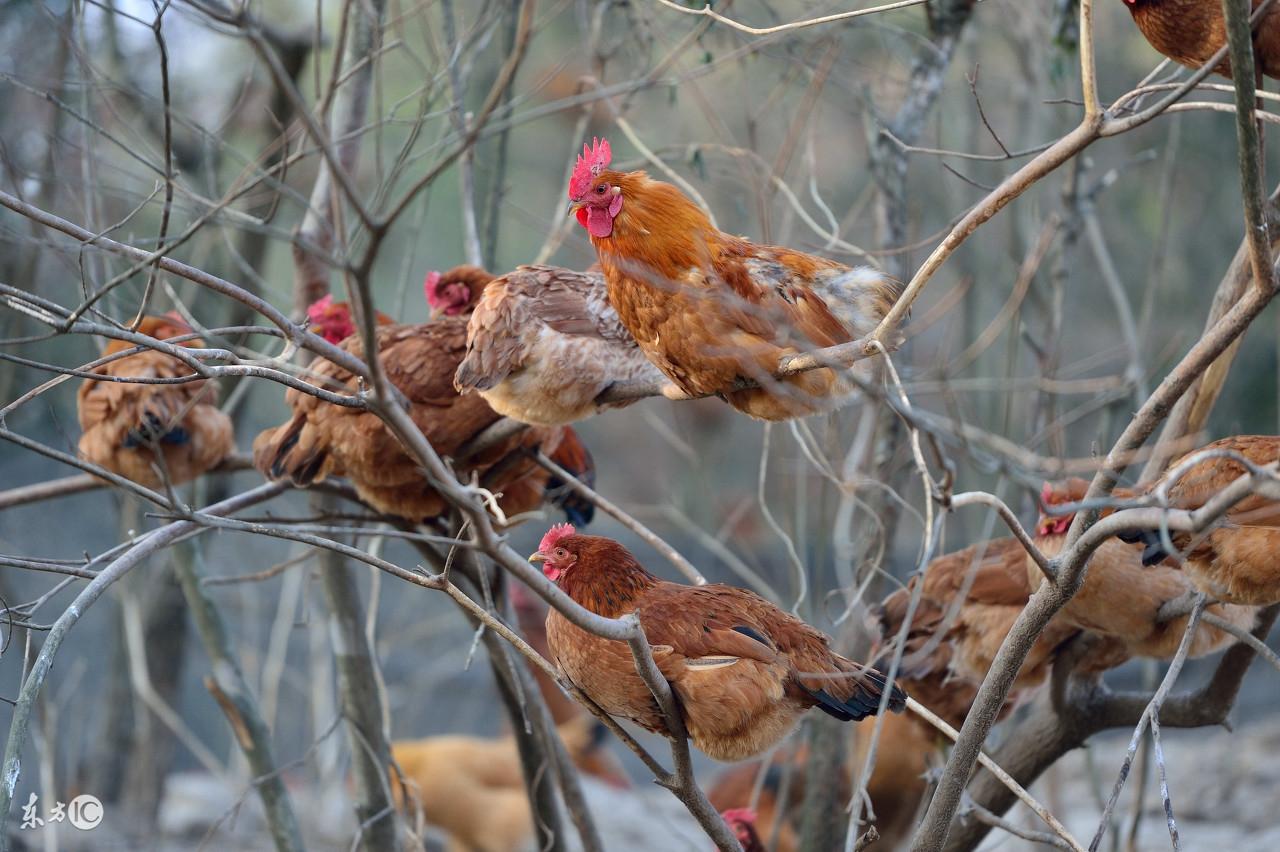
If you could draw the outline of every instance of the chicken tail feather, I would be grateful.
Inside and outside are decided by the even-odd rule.
[[[1119,533],[1115,536],[1122,541],[1130,544],[1143,543],[1145,547],[1142,556],[1142,563],[1144,567],[1150,567],[1163,561],[1168,557],[1172,555],[1165,547],[1159,532],[1155,530],[1132,530]]]
[[[308,423],[305,417],[295,416],[289,422],[260,434],[254,443],[254,466],[265,476],[273,480],[287,479],[297,486],[307,486],[324,477],[328,454],[317,442],[307,439]]]
[[[849,697],[843,700],[837,698],[825,689],[805,688],[820,710],[842,721],[858,721],[878,713],[887,682],[885,676],[875,669],[865,668],[859,674],[849,673],[855,682]],[[899,713],[905,709],[907,694],[895,685],[889,697],[888,709]]]

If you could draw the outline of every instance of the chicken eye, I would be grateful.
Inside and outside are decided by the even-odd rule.
[[[596,187],[595,191],[599,196],[605,193],[607,189],[607,185],[602,183]]]
[[[555,556],[558,558],[562,558],[568,555],[566,550],[562,548],[557,548],[555,551]]]

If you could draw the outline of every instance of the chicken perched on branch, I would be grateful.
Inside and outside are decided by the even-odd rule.
[[[543,573],[580,605],[607,618],[636,612],[653,651],[655,663],[677,696],[692,743],[711,757],[731,762],[761,753],[787,735],[804,712],[813,706],[842,721],[856,721],[878,712],[885,684],[883,674],[833,653],[825,635],[749,591],[725,585],[689,586],[663,581],[648,573],[621,544],[603,537],[577,535],[572,525],[553,526],[529,560],[543,563]],[[630,720],[653,732],[664,733],[668,730],[652,693],[637,672],[628,643],[600,638],[575,626],[553,608],[546,619],[551,654],[563,673],[609,713]],[[888,698],[888,707],[897,712],[905,707],[906,695],[896,688]]]
[[[1236,504],[1205,532],[1198,534],[1170,531],[1169,538],[1174,550],[1169,552],[1158,528],[1125,537],[1146,543],[1141,563],[1152,566],[1167,560],[1183,559],[1182,567],[1192,583],[1212,599],[1236,604],[1267,605],[1280,600],[1280,502],[1258,495],[1250,495]],[[1198,462],[1168,486],[1168,501],[1170,508],[1192,510],[1199,509],[1235,480],[1250,471],[1232,456],[1242,457],[1258,467],[1274,466],[1280,459],[1280,436],[1245,435],[1220,439],[1179,458],[1170,467],[1171,473],[1192,455],[1209,451],[1221,454]],[[1164,484],[1164,478],[1151,486],[1152,491]]]
[[[596,401],[601,394],[617,385],[661,383],[663,376],[645,357],[609,302],[603,275],[597,271],[578,272],[552,266],[523,266],[490,282],[472,314],[468,327],[466,355],[456,373],[455,384],[460,393],[478,392],[499,414],[528,423],[547,425],[564,424],[589,417],[610,406]]]
[[[1028,581],[1028,554],[1016,539],[995,539],[935,558],[927,567],[922,577],[913,577],[907,586],[891,594],[872,612],[879,630],[881,651],[878,665],[886,667],[918,583],[924,585],[909,627],[899,673],[899,680],[919,701],[957,728],[963,723],[978,689],[1006,636],[1029,599],[1033,588]],[[1003,712],[1010,711],[1046,681],[1057,648],[1078,630],[1055,619],[1042,632],[1020,669]]]
[[[415,522],[433,518],[445,511],[445,501],[428,482],[424,473],[375,414],[326,402],[293,388],[285,396],[294,413],[287,423],[259,434],[254,446],[255,466],[272,480],[285,478],[302,487],[334,475],[349,478],[363,500],[379,511]],[[389,380],[409,399],[411,418],[440,455],[451,456],[499,417],[481,397],[460,397],[452,387],[453,374],[465,351],[466,305],[471,305],[489,278],[482,270],[463,266],[446,276],[430,275],[425,284],[426,297],[439,320],[421,325],[383,324],[376,331],[380,362]],[[552,477],[529,458],[529,451],[542,451],[581,477],[589,477],[593,470],[589,454],[568,427],[531,428],[455,465],[457,474],[477,477],[480,485],[500,495],[499,506],[507,516],[534,510],[547,499]],[[311,364],[311,379],[323,388],[354,394],[359,390],[357,377],[323,358]],[[330,303],[320,333],[350,326],[350,315]],[[363,358],[361,339],[355,335],[342,339],[342,348]],[[572,518],[583,519],[585,509],[577,506],[566,513]]]
[[[901,284],[872,269],[848,267],[827,259],[780,247],[764,246],[718,231],[705,214],[673,185],[651,180],[645,173],[608,170],[612,155],[607,141],[597,140],[579,157],[569,185],[570,208],[588,231],[607,281],[609,298],[621,320],[650,360],[686,395],[721,395],[730,405],[756,418],[779,421],[836,407],[851,390],[838,374],[846,368],[823,368],[776,378],[783,357],[852,341],[871,332],[901,295]]]
[[[1153,48],[1176,63],[1194,69],[1204,66],[1226,43],[1226,31],[1221,0],[1123,0],[1136,24]],[[1253,49],[1255,60],[1265,75],[1273,78],[1280,77],[1280,4],[1273,3],[1254,27]],[[1213,70],[1217,73],[1231,78],[1230,60],[1224,58]],[[1256,10],[1264,0],[1252,0],[1251,9]]]
[[[104,379],[83,381],[77,393],[77,413],[82,432],[78,451],[87,460],[143,486],[157,489],[162,483],[161,471],[173,485],[190,481],[217,465],[235,448],[231,420],[216,407],[217,385],[207,380],[155,385],[118,379],[175,379],[192,375],[192,369],[177,358],[152,349],[145,350],[99,366],[92,371]],[[136,332],[161,341],[193,333],[190,327],[177,313],[144,317]],[[104,357],[133,348],[133,343],[113,339],[104,350]],[[193,339],[176,344],[190,348],[204,347],[203,341]]]
[[[1141,548],[1114,539],[1103,543],[1090,557],[1081,587],[1054,619],[1120,642],[1126,655],[1170,659],[1176,652],[1187,625],[1187,614],[1161,622],[1158,616],[1162,607],[1192,591],[1192,575],[1170,566],[1143,569]],[[1054,485],[1046,484],[1040,498],[1045,508],[1055,513],[1041,518],[1038,526],[1040,550],[1049,556],[1058,555],[1074,515],[1060,513],[1055,507],[1082,501],[1089,483],[1077,478]],[[1210,654],[1236,641],[1230,634],[1208,624],[1199,625],[1188,655],[1193,658]],[[1250,607],[1216,604],[1206,610],[1245,630],[1251,629],[1257,613]],[[1032,590],[1038,589],[1043,579],[1039,569],[1029,562],[1026,569]],[[1120,488],[1117,497],[1123,498],[1133,493]]]

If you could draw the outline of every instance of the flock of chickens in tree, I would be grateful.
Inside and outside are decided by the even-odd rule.
[[[541,452],[584,483],[594,479],[594,461],[571,423],[634,400],[626,388],[663,386],[672,398],[712,396],[757,419],[780,421],[834,409],[851,397],[850,370],[870,371],[869,363],[781,375],[781,358],[851,342],[873,331],[903,292],[899,283],[877,272],[725,234],[675,186],[612,168],[609,142],[597,139],[579,155],[569,186],[570,211],[587,231],[600,263],[586,272],[527,265],[499,277],[468,265],[428,276],[424,285],[432,321],[405,325],[379,314],[375,337],[382,369],[409,402],[412,421],[458,475],[495,493],[500,523],[550,502],[570,521],[550,528],[531,558],[573,601],[604,617],[638,613],[659,669],[676,694],[693,744],[715,759],[740,762],[773,748],[811,707],[847,722],[906,706],[906,693],[958,728],[1012,623],[1045,578],[1018,540],[997,538],[939,557],[874,609],[879,659],[891,653],[918,592],[897,681],[834,653],[826,636],[750,591],[724,585],[687,586],[658,579],[618,542],[577,531],[591,522],[594,506],[532,459]],[[1169,659],[1178,648],[1195,592],[1206,594],[1217,620],[1248,630],[1260,607],[1280,601],[1280,504],[1257,495],[1241,500],[1204,534],[1139,529],[1106,543],[1093,555],[1082,587],[1042,633],[1013,685],[1006,714],[1044,684],[1059,649],[1083,630],[1098,636],[1079,670],[1098,673],[1135,657]],[[214,467],[234,449],[231,422],[216,407],[216,388],[209,382],[129,383],[112,379],[179,380],[192,371],[172,355],[114,340],[105,355],[127,354],[99,366],[79,390],[80,452],[90,462],[147,487],[189,481]],[[344,477],[377,512],[416,524],[439,517],[450,508],[378,416],[289,388],[290,419],[254,440],[254,464],[267,477],[305,487],[329,477]],[[588,634],[552,609],[542,621],[537,604],[521,593],[521,624],[567,678],[608,712],[653,731],[666,732],[660,713],[625,644]],[[1280,460],[1280,436],[1238,436],[1214,442],[1196,465],[1175,461],[1166,477],[1140,492],[1116,490],[1122,500],[1159,491],[1171,509],[1199,509],[1240,475]],[[1197,68],[1225,43],[1219,5],[1158,0],[1125,0],[1138,26],[1156,48],[1182,64]],[[911,804],[886,800],[923,792],[916,760],[937,742],[922,722],[888,719],[884,735],[905,745],[884,750],[878,775],[900,769],[894,784],[871,787],[877,813],[915,812]],[[557,686],[548,680],[542,685],[575,759],[587,771],[625,786],[626,777]],[[1045,485],[1034,544],[1047,557],[1059,552],[1088,483],[1073,480]],[[307,310],[312,330],[358,358],[364,355],[348,306],[326,297]],[[711,793],[746,843],[759,845],[751,813],[734,810],[751,790],[732,769]],[[1269,75],[1280,68],[1280,14],[1268,14],[1255,31],[1260,68]],[[138,332],[189,347],[203,345],[177,314],[145,318]],[[331,392],[354,394],[360,378],[323,358],[308,367],[307,380]],[[458,452],[503,416],[529,426],[464,459]],[[1193,658],[1219,650],[1236,640],[1219,626],[1201,625],[1189,649]],[[449,747],[400,743],[396,755],[411,777],[423,753],[453,755]],[[777,789],[767,784],[759,808],[774,813]],[[783,824],[777,848],[795,848],[793,828]],[[527,831],[527,802],[521,794],[514,806]]]

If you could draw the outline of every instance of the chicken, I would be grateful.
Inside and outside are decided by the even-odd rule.
[[[522,266],[490,283],[472,314],[468,327],[466,355],[456,372],[455,385],[460,393],[478,392],[499,414],[527,423],[549,425],[569,423],[627,403],[604,405],[596,401],[600,394],[617,385],[663,383],[663,376],[646,358],[609,303],[603,275],[597,271],[579,272],[551,266]]]
[[[882,650],[878,665],[886,668],[917,583],[924,583],[907,638],[898,678],[917,700],[957,728],[967,715],[977,691],[1003,641],[1030,597],[1026,552],[1016,539],[995,539],[935,558],[926,568],[922,578],[914,576],[907,586],[886,597],[873,613],[879,629]],[[1052,620],[1031,649],[1015,681],[1003,711],[1009,712],[1046,681],[1057,648],[1079,629]]]
[[[1141,548],[1111,538],[1091,555],[1081,587],[1054,619],[1123,643],[1127,655],[1168,659],[1175,655],[1190,616],[1184,615],[1162,622],[1156,617],[1164,605],[1190,592],[1194,575],[1170,566],[1143,569]],[[1055,533],[1037,538],[1041,550],[1050,557],[1059,554],[1072,516],[1057,514],[1040,519],[1039,530]],[[1208,624],[1201,624],[1188,652],[1192,659],[1212,653],[1235,641],[1230,634]],[[1046,508],[1082,501],[1089,483],[1075,478],[1056,486],[1047,485],[1040,497]],[[1252,607],[1215,604],[1208,611],[1243,629],[1251,629],[1257,614]],[[1029,559],[1026,570],[1032,590],[1040,587],[1044,576]]]
[[[511,581],[508,585],[508,594],[520,633],[528,644],[544,658],[551,658],[547,640],[546,627],[547,606],[527,591],[523,585]],[[555,723],[560,724],[583,714],[583,708],[563,691],[555,680],[539,667],[530,666],[540,692]]]
[[[394,770],[391,774],[392,788],[402,809],[412,812],[403,798],[407,791],[421,806],[425,821],[451,835],[451,849],[502,852],[523,848],[533,837],[533,826],[517,746],[511,736],[496,739],[448,735],[392,742],[391,755],[405,782],[402,787]],[[610,771],[600,774],[598,757],[607,739],[603,726],[590,716],[582,715],[556,728],[573,763],[583,772],[618,786]]]
[[[885,683],[881,674],[832,652],[825,635],[749,591],[725,585],[688,586],[660,580],[647,572],[621,544],[603,537],[578,535],[571,525],[561,524],[548,531],[530,560],[543,563],[544,574],[580,605],[607,618],[637,611],[658,668],[678,697],[690,737],[699,750],[718,760],[736,761],[761,753],[788,735],[802,713],[815,706],[838,719],[853,722],[878,712]],[[573,625],[554,608],[547,617],[547,636],[552,656],[566,677],[610,713],[662,734],[667,730],[654,698],[637,671],[627,643],[600,638]],[[889,709],[902,711],[907,696],[896,688],[888,698]]]
[[[215,466],[234,450],[232,421],[216,407],[217,385],[206,380],[167,384],[154,384],[105,380],[85,380],[77,392],[77,413],[82,432],[78,446],[82,458],[145,487],[158,488],[162,483],[161,470],[172,485],[191,481]],[[158,351],[147,349],[94,368],[93,372],[109,379],[173,379],[192,375],[192,369],[180,360]],[[160,341],[193,332],[189,325],[175,313],[144,317],[136,331]],[[103,353],[107,356],[133,348],[136,344],[113,339]],[[204,342],[194,338],[176,345],[192,348],[204,347]]]
[[[601,746],[608,729],[598,723],[590,728],[593,737],[592,748],[579,747],[575,750],[566,731],[575,735],[585,718],[590,718],[583,707],[568,696],[555,681],[539,667],[530,666],[542,696],[555,723],[561,727],[562,736],[571,752],[575,752],[575,761],[582,771],[618,788],[630,788],[630,780],[614,751]],[[509,585],[509,594],[520,631],[527,642],[544,658],[551,656],[546,633],[546,605],[529,593],[518,582]]]
[[[940,751],[936,733],[913,716],[893,714],[883,720],[876,761],[867,789],[883,848],[892,849],[908,836],[926,787],[925,777],[932,757]],[[773,839],[772,852],[798,852],[800,819],[808,771],[808,748],[801,746],[793,754],[777,757],[766,769],[758,762],[743,763],[719,773],[706,791],[712,805],[725,814],[728,809],[752,807],[758,816],[754,822],[765,841]],[[875,721],[868,718],[854,727],[845,774],[835,779],[840,801],[847,801],[853,792],[853,775],[861,771]]]
[[[1221,0],[1123,0],[1139,29],[1154,49],[1175,62],[1193,69],[1203,66],[1227,41]],[[1255,62],[1259,64],[1264,75],[1275,78],[1280,76],[1280,6],[1273,4],[1263,15],[1254,28],[1253,46]],[[1217,73],[1231,78],[1230,62],[1225,57],[1213,70]],[[1252,0],[1251,8],[1256,9],[1264,0]]]
[[[723,811],[721,815],[742,847],[743,852],[766,852],[766,848],[757,830],[757,813],[748,808],[736,808]]]
[[[647,357],[683,392],[692,396],[719,395],[735,408],[761,420],[783,420],[831,409],[846,398],[851,387],[833,369],[823,368],[775,379],[782,357],[848,342],[870,333],[901,295],[901,284],[870,268],[855,268],[785,248],[759,245],[718,231],[703,212],[672,185],[652,180],[645,173],[608,170],[612,154],[607,140],[596,140],[578,160],[569,185],[570,207],[590,236],[606,279],[610,302]]]
[[[356,333],[355,323],[348,302],[334,302],[332,295],[327,295],[308,306],[306,311],[309,329],[334,345],[340,344],[346,338]],[[381,326],[393,324],[394,320],[380,312],[376,312],[376,323]]]
[[[799,810],[803,797],[806,750],[802,748],[790,755],[777,758],[766,768],[759,762],[749,762],[730,767],[716,776],[706,792],[709,800],[729,822],[730,813],[745,811],[753,813],[752,824],[764,839],[773,838],[772,852],[796,852],[799,848]],[[761,771],[765,773],[757,796],[756,789]]]
[[[1123,536],[1127,539],[1140,540],[1146,544],[1141,563],[1151,565],[1178,558],[1185,560],[1181,566],[1196,587],[1210,598],[1234,604],[1263,606],[1280,601],[1280,566],[1275,555],[1280,552],[1280,503],[1260,495],[1250,495],[1234,505],[1224,516],[1203,534],[1170,531],[1170,540],[1176,552],[1168,552],[1157,529]],[[1237,454],[1260,468],[1280,462],[1280,436],[1245,435],[1220,439],[1181,457],[1169,466],[1173,472],[1190,456],[1210,450],[1224,453],[1196,463],[1167,488],[1170,508],[1192,510],[1201,508],[1220,491],[1248,472],[1244,466],[1225,453]],[[1164,478],[1151,485],[1151,491],[1165,483]]]
[[[346,476],[366,503],[381,512],[415,522],[437,517],[447,506],[396,438],[373,413],[329,403],[291,388],[285,398],[293,412],[290,421],[260,434],[254,444],[254,464],[270,479],[287,479],[302,487],[330,476]],[[499,417],[481,397],[460,397],[452,388],[452,377],[465,348],[466,315],[456,307],[463,298],[474,299],[487,279],[472,267],[452,271],[458,278],[428,277],[425,288],[430,305],[443,318],[423,325],[389,324],[376,328],[380,359],[388,378],[410,400],[410,416],[440,455],[451,456]],[[500,495],[499,505],[508,517],[535,510],[548,496],[551,475],[532,461],[526,451],[541,450],[577,474],[591,476],[590,458],[569,427],[530,428],[454,466],[458,475],[477,475],[481,485]],[[323,387],[354,394],[359,388],[356,376],[322,358],[311,365],[312,380]],[[344,338],[341,347],[360,358],[364,354],[359,336]],[[342,314],[330,312],[325,322],[340,326]],[[581,507],[566,514],[581,519]]]

